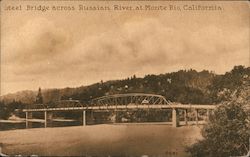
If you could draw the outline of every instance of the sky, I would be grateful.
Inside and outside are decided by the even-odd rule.
[[[16,92],[22,90],[36,90],[40,87],[43,88],[53,88],[76,87],[102,81],[121,79],[134,75],[142,77],[148,74],[158,74],[176,71],[183,69],[194,69],[200,71],[204,69],[220,74],[230,71],[235,65],[240,65],[249,66],[250,62],[249,51],[249,4],[246,2],[239,2],[235,1],[227,2],[190,2],[185,1],[179,2],[169,1],[165,2],[161,1],[155,2],[139,1],[131,2],[97,1],[93,2],[87,1],[48,1],[44,2],[20,1],[1,1],[1,90],[0,95]],[[46,5],[50,7],[54,5],[61,6],[73,6],[77,8],[79,4],[90,6],[100,6],[127,5],[131,6],[144,5],[176,5],[182,7],[185,5],[215,5],[220,6],[224,10],[218,11],[200,11],[194,10],[168,11],[113,11],[48,11],[44,12],[38,11],[28,11],[24,9],[28,5],[34,6],[42,5]],[[12,5],[17,6],[21,5],[22,10],[7,11],[6,8]]]

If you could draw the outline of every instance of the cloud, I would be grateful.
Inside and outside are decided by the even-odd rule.
[[[232,64],[226,67],[229,69],[236,64],[244,64],[241,59],[236,62],[234,60],[236,55],[241,58],[247,56],[247,53],[243,53],[239,56],[240,48],[247,48],[247,38],[245,34],[248,30],[240,30],[233,32],[211,25],[206,26],[194,31],[185,29],[180,30],[175,28],[169,27],[163,24],[158,19],[147,19],[137,22],[128,22],[115,29],[99,34],[88,36],[77,44],[70,52],[65,63],[69,69],[73,69],[76,71],[83,71],[96,77],[101,77],[105,70],[106,75],[111,76],[117,72],[124,77],[134,74],[144,75],[150,73],[163,73],[180,69],[181,68],[192,68],[201,70],[203,69],[216,70],[221,73],[225,71],[223,64]],[[218,67],[222,67],[222,69],[218,69]],[[230,63],[227,60],[233,61]],[[239,41],[234,38],[240,39]]]
[[[15,61],[15,63],[20,65],[27,64],[31,65],[35,63],[43,62],[45,60],[49,61],[49,59],[61,54],[64,50],[69,48],[72,44],[70,40],[70,35],[66,31],[55,26],[54,23],[44,18],[37,18],[35,19],[29,20],[26,24],[19,28],[17,32],[10,35],[5,39],[6,43],[5,52],[7,52],[10,54],[6,58],[7,61]],[[13,46],[8,46],[10,42]]]
[[[110,30],[106,32],[98,32],[93,35],[86,36],[74,46],[70,43],[68,34],[48,21],[43,21],[35,25],[31,22],[22,28],[32,30],[35,32],[29,31],[23,31],[20,38],[24,38],[28,36],[28,39],[24,40],[22,46],[15,55],[15,60],[16,64],[23,64],[23,68],[16,70],[16,74],[40,75],[69,74],[79,78],[86,73],[94,77],[105,74],[107,78],[116,72],[123,77],[129,76],[135,74],[142,75],[150,73],[162,73],[182,68],[193,68],[200,69],[211,66],[215,66],[211,63],[218,63],[226,60],[225,56],[232,57],[236,54],[239,47],[246,47],[247,44],[244,30],[231,33],[221,29],[212,25],[201,28],[195,31],[184,30],[180,30],[163,25],[159,20],[153,19],[146,19],[138,22],[128,22],[115,29]],[[38,30],[32,29],[38,25],[42,25]],[[241,41],[236,40],[233,38],[242,39]],[[83,73],[78,74],[81,70]]]
[[[78,31],[72,33],[67,30],[63,26],[57,25],[53,22],[42,18],[36,18],[35,20],[31,20],[19,28],[17,32],[5,38],[3,46],[4,52],[10,52],[4,55],[4,64],[6,75],[5,81],[18,84],[24,82],[38,86],[39,84],[45,87],[58,87],[73,86],[92,83],[97,81],[104,80],[125,78],[134,74],[138,76],[143,76],[146,74],[156,74],[191,68],[199,70],[206,69],[215,71],[221,73],[231,69],[234,65],[241,64],[246,65],[248,56],[249,46],[247,34],[249,28],[241,29],[234,29],[225,27],[221,27],[213,24],[203,26],[197,29],[190,29],[183,27],[175,27],[161,22],[163,19],[155,18],[146,18],[136,21],[132,20],[118,23],[115,27],[106,31],[95,30],[95,33],[85,34],[78,40],[74,39]]]

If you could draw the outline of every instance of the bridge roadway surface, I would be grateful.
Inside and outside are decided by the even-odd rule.
[[[97,106],[93,105],[93,106],[85,106],[78,107],[80,106],[63,107],[45,108],[37,108],[27,109],[23,109],[24,112],[32,112],[51,111],[63,111],[84,110],[116,110],[123,109],[121,110],[128,109],[213,109],[211,110],[215,109],[216,105],[202,105],[194,104],[196,105],[190,104],[164,104],[160,105],[152,104],[146,104],[144,105],[140,104],[138,105],[134,104],[132,104],[127,105],[110,105],[102,106],[104,105]]]

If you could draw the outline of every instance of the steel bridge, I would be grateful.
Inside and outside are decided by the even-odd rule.
[[[129,93],[127,94],[118,94],[105,96],[97,98],[91,100],[89,104],[84,104],[77,100],[63,100],[58,102],[54,105],[51,106],[42,104],[35,104],[26,108],[22,111],[26,112],[26,127],[30,126],[29,125],[29,119],[32,118],[32,112],[44,112],[44,117],[45,127],[47,127],[47,121],[52,119],[52,113],[58,111],[82,111],[83,115],[83,125],[87,125],[86,118],[86,111],[105,111],[109,112],[110,111],[124,110],[149,109],[147,110],[154,109],[172,109],[172,125],[176,128],[179,124],[179,111],[183,111],[186,125],[187,123],[187,113],[188,109],[195,109],[196,121],[198,125],[198,110],[203,109],[207,110],[207,115],[208,117],[211,110],[215,109],[216,105],[197,105],[174,103],[169,101],[164,97],[160,95],[140,93]]]

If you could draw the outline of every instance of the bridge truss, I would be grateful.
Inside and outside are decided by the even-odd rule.
[[[164,105],[171,104],[171,102],[165,99],[166,98],[160,95],[151,94],[137,93],[129,93],[127,94],[118,94],[106,96],[101,97],[93,99],[92,99],[90,104],[94,106],[107,106],[120,105],[147,105],[145,104],[152,105]]]

